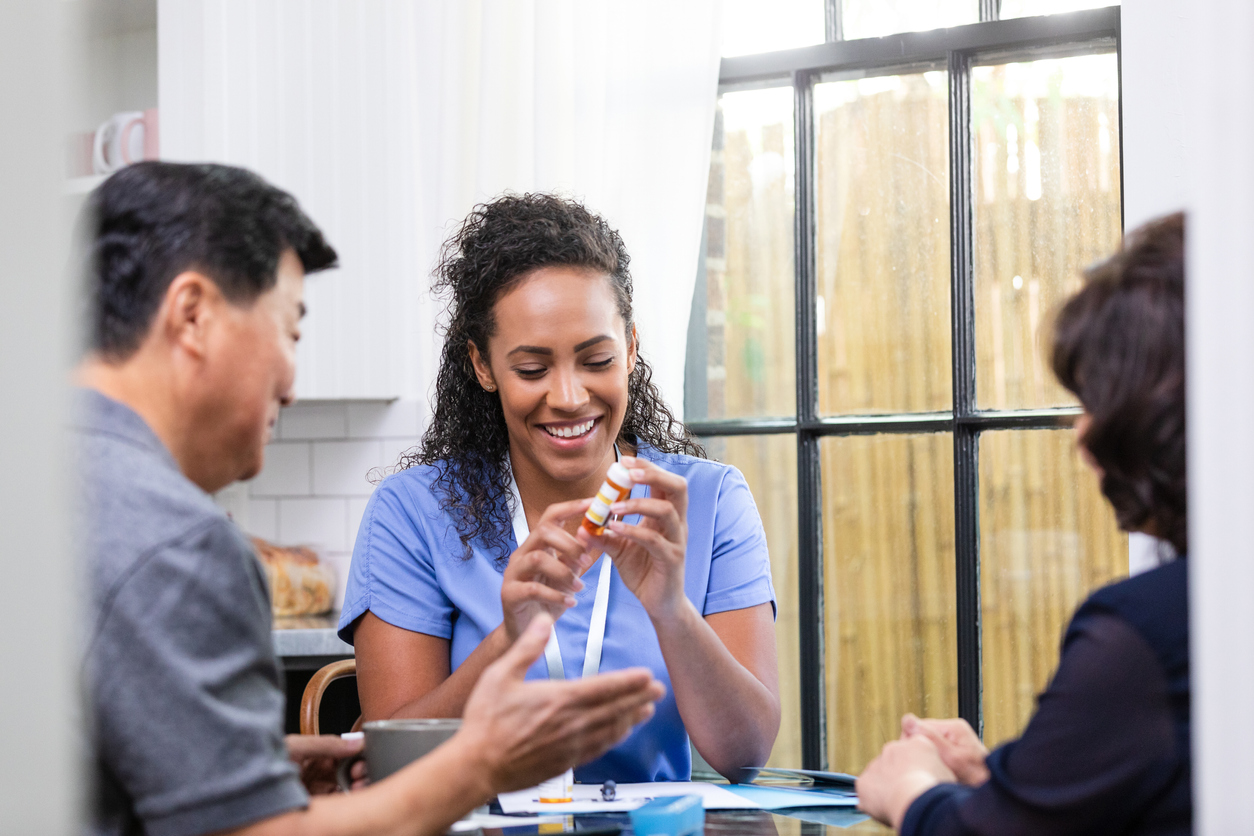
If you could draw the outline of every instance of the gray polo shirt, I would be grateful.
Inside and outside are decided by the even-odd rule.
[[[308,804],[308,797],[286,753],[283,736],[284,696],[271,638],[271,615],[263,573],[247,540],[204,491],[188,480],[154,433],[133,410],[93,391],[81,391],[74,420],[82,505],[79,545],[85,562],[90,604],[83,663],[93,787],[90,832],[187,836],[234,828]]]

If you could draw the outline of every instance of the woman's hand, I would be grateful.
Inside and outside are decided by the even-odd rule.
[[[578,577],[595,558],[589,556],[584,545],[562,527],[572,517],[582,516],[592,502],[591,498],[551,505],[546,509],[524,543],[511,554],[504,576],[501,593],[504,618],[503,627],[511,645],[536,615],[544,611],[554,620],[576,603],[573,595],[585,586]]]
[[[955,781],[955,776],[942,761],[936,747],[927,736],[917,735],[885,744],[880,755],[869,764],[857,779],[856,786],[859,809],[899,831],[906,812],[915,799],[937,784]]]
[[[631,525],[618,521],[610,522],[602,536],[596,539],[581,529],[577,537],[595,554],[598,539],[613,560],[626,586],[638,599],[655,622],[676,616],[686,601],[684,590],[684,562],[688,531],[687,522],[687,483],[682,477],[662,469],[643,459],[624,456],[621,461],[628,468],[635,483],[649,485],[650,497],[623,500],[611,506],[611,513],[621,516],[641,514],[640,523]]]
[[[919,735],[927,737],[936,747],[942,761],[955,775],[960,783],[973,787],[980,786],[988,780],[989,772],[985,763],[988,750],[968,723],[962,719],[921,719],[912,714],[905,714],[902,719],[902,739]]]
[[[600,756],[625,738],[635,726],[649,719],[665,690],[646,669],[634,668],[571,681],[523,681],[527,670],[542,654],[552,623],[544,614],[534,620],[504,656],[485,669],[468,700],[460,732],[444,746],[464,748],[481,762],[493,794],[527,787]]]

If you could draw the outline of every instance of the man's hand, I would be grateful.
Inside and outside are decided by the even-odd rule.
[[[311,795],[328,794],[338,791],[336,770],[339,760],[358,754],[362,749],[364,741],[360,739],[345,740],[337,735],[286,735],[286,743],[290,759],[298,765],[302,782]],[[354,790],[365,784],[365,762],[354,763],[351,773]]]
[[[921,719],[912,714],[905,714],[902,719],[902,739],[922,734],[934,743],[943,763],[954,773],[960,783],[973,787],[980,786],[988,780],[989,772],[985,764],[988,751],[970,725],[964,719]]]
[[[938,783],[953,782],[956,776],[942,762],[935,746],[927,736],[918,735],[886,744],[881,753],[863,771],[856,781],[859,808],[873,817],[899,831],[906,812],[916,798]]]
[[[447,744],[467,746],[485,768],[494,794],[529,787],[564,771],[594,759],[625,738],[633,727],[653,716],[653,703],[662,697],[665,689],[644,669],[629,669],[580,680],[524,682],[525,672],[541,655],[553,623],[547,613],[536,614],[511,648],[484,671],[468,699],[460,732]]]

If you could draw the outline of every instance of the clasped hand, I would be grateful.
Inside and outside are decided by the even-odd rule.
[[[585,588],[581,576],[603,551],[613,559],[622,579],[655,621],[673,616],[684,604],[684,560],[687,538],[687,485],[684,479],[640,458],[622,457],[635,483],[649,486],[650,496],[616,502],[610,512],[619,517],[640,514],[640,523],[632,525],[612,520],[601,536],[593,536],[581,527],[573,534],[565,529],[570,520],[582,517],[592,502],[591,498],[555,504],[547,508],[523,544],[511,556],[501,585],[505,632],[512,643],[536,614],[543,612],[555,619],[575,604],[574,594]]]
[[[989,773],[984,761],[988,752],[970,725],[963,719],[922,719],[907,713],[902,719],[901,739],[886,744],[880,755],[871,762],[858,778],[857,787],[860,808],[874,817],[899,829],[907,809],[916,798],[936,783],[956,781],[970,786],[978,786],[988,780]]]

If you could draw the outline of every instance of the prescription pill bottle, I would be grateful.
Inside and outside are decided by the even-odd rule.
[[[573,801],[573,786],[574,782],[573,769],[569,769],[560,775],[541,783],[538,788],[539,792],[539,801],[543,803],[567,803]]]
[[[610,466],[605,480],[602,484],[592,504],[586,512],[582,527],[595,536],[600,536],[603,532],[610,515],[610,506],[627,498],[634,484],[626,467],[616,461]]]

